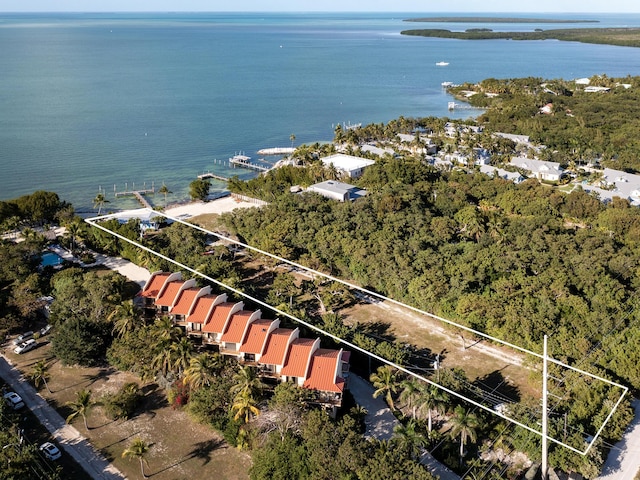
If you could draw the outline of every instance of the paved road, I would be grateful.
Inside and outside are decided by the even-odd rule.
[[[55,440],[64,450],[68,454],[72,456],[93,479],[100,480],[121,480],[126,478],[98,452],[94,450],[89,441],[78,432],[74,427],[66,424],[64,420],[35,390],[9,362],[7,358],[0,354],[0,375],[11,387],[17,393],[22,397],[25,403],[52,435]]]
[[[635,416],[632,422],[628,427],[621,441],[616,444],[612,449],[606,461],[601,476],[596,480],[633,480],[635,476],[640,470],[640,400],[636,399],[631,403],[635,411]]]
[[[399,422],[388,407],[385,401],[380,398],[373,398],[373,394],[375,390],[372,385],[357,375],[350,374],[349,381],[349,388],[356,402],[367,410],[367,415],[365,417],[365,424],[366,428],[365,433],[365,438],[375,438],[379,440],[389,440],[393,435],[393,429]],[[460,477],[440,463],[427,452],[421,457],[421,463],[427,466],[430,472],[440,477],[441,480],[460,480]]]

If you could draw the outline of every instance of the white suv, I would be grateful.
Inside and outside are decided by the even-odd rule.
[[[25,405],[21,397],[17,393],[13,392],[8,392],[3,395],[4,401],[5,399],[6,404],[14,410],[18,410],[24,407]]]
[[[15,347],[14,352],[17,354],[21,354],[26,352],[34,348],[37,344],[37,343],[35,339],[30,339]]]

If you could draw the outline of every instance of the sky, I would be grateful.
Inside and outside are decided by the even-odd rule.
[[[300,12],[329,11],[338,12],[342,11],[355,12],[359,11],[374,12],[422,12],[426,13],[449,12],[520,12],[543,13],[588,13],[592,12],[613,13],[640,13],[640,2],[636,0],[542,0],[523,2],[508,0],[450,0],[426,2],[425,0],[234,0],[102,0],[0,0],[0,12],[46,12],[69,11],[73,12],[166,11],[231,11],[246,12],[281,11]]]

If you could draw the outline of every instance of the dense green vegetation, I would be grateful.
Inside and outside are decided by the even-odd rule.
[[[565,41],[572,41],[585,43],[602,44],[633,47],[640,47],[640,29],[636,28],[580,28],[576,29],[564,29],[538,30],[531,32],[515,32],[469,31],[462,32],[443,29],[426,29],[404,30],[400,34],[407,35],[427,37],[448,38],[468,40],[485,40],[498,39],[521,40],[546,40],[551,39]]]
[[[599,20],[565,19],[535,18],[513,17],[487,17],[482,16],[478,17],[428,17],[412,18],[403,20],[409,22],[420,22],[451,23],[537,23],[535,24],[544,23],[599,23]]]

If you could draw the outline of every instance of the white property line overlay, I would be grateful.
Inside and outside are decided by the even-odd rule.
[[[208,276],[190,267],[180,263],[143,245],[108,229],[96,222],[103,220],[112,219],[118,219],[117,213],[84,219],[86,223],[165,260],[249,300],[335,340],[398,370],[438,388],[466,402],[500,417],[542,437],[546,437],[541,432],[533,428],[445,387],[388,360],[325,331],[320,328],[249,295]],[[377,298],[411,310],[422,315],[430,316],[440,321],[482,337],[544,360],[544,355],[526,349],[459,324],[452,321],[429,313],[340,279],[315,270],[305,266],[216,233],[161,212],[146,208],[140,210],[147,211],[207,234],[286,263],[316,275],[339,283]],[[628,391],[628,387],[568,365],[547,356],[546,360],[568,369],[621,389],[622,393],[591,441],[584,450],[580,450],[552,437],[546,436],[547,439],[576,453],[586,455],[601,433]]]

